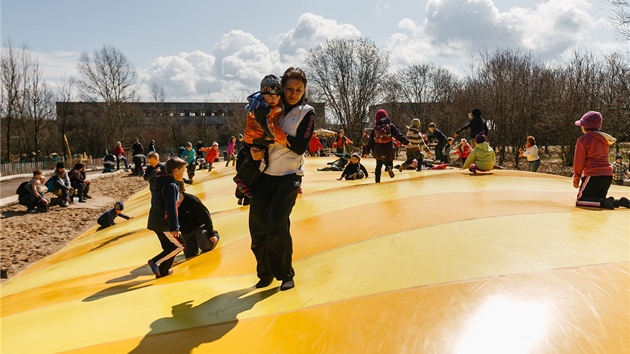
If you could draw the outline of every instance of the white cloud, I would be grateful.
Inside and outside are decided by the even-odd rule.
[[[352,25],[348,24],[340,24],[336,21],[332,19],[327,19],[321,16],[310,13],[304,13],[298,20],[296,27],[282,36],[279,47],[280,58],[284,62],[293,62],[293,64],[302,62],[305,54],[316,45],[330,38],[352,38],[361,36],[361,32]]]
[[[401,20],[398,25],[400,32],[391,35],[387,43],[395,65],[407,65],[412,62],[429,60],[439,65],[463,58],[477,57],[484,48],[492,51],[498,48],[508,48],[529,52],[544,60],[566,57],[576,48],[585,47],[605,50],[620,49],[620,45],[604,42],[593,43],[591,34],[601,27],[609,26],[606,18],[596,18],[592,14],[592,2],[584,0],[549,0],[530,7],[513,7],[501,13],[492,0],[427,0],[426,17],[421,24],[408,18]]]

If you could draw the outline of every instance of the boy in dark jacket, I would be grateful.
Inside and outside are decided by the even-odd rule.
[[[367,147],[367,152],[372,151],[372,156],[376,159],[375,182],[380,183],[381,171],[383,164],[391,179],[394,177],[393,166],[393,161],[395,157],[396,150],[392,137],[410,147],[409,140],[404,136],[400,132],[389,119],[386,110],[382,109],[376,112],[375,119],[376,121],[375,126],[370,135]]]
[[[180,223],[180,229],[185,245],[184,254],[186,258],[194,257],[199,254],[199,250],[203,253],[213,250],[216,246],[219,240],[219,233],[214,229],[210,213],[206,207],[199,198],[191,194],[183,193],[183,199],[178,208],[178,216]]]
[[[149,266],[157,278],[171,274],[170,268],[176,255],[185,249],[180,237],[180,227],[177,208],[179,202],[181,202],[180,186],[183,186],[183,178],[188,164],[183,160],[177,157],[172,157],[165,163],[166,175],[157,177],[155,183],[155,191],[152,196],[147,228],[155,232],[160,242],[163,251],[148,261]]]
[[[166,170],[164,164],[160,162],[159,154],[154,151],[148,153],[147,158],[147,166],[143,177],[145,181],[149,182],[149,187],[152,194],[155,192],[155,180],[157,176],[166,176]]]
[[[104,213],[98,218],[97,222],[101,227],[101,229],[111,226],[115,224],[115,218],[118,216],[128,220],[133,218],[122,213],[123,208],[124,210],[124,206],[122,202],[119,201],[115,203],[113,208],[108,210]]]
[[[470,139],[473,149],[475,146],[475,139],[478,134],[482,133],[487,137],[489,132],[486,121],[482,118],[480,109],[474,108],[469,115],[470,120],[465,125],[458,129],[454,135],[455,139],[458,137],[458,133],[466,129],[470,129]]]

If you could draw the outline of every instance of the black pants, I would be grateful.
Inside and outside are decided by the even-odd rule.
[[[172,265],[176,255],[181,252],[184,248],[183,244],[178,240],[171,236],[170,232],[166,231],[156,231],[154,230],[160,242],[163,251],[151,259],[159,267],[160,273],[163,276],[168,275],[168,272]]]
[[[412,165],[414,159],[416,159],[418,164],[416,168],[417,170],[421,170],[422,165],[423,161],[423,155],[420,149],[406,149],[406,160],[402,165],[404,170],[408,166]]]
[[[292,265],[292,238],[290,232],[290,215],[296,200],[301,183],[301,177],[294,174],[283,176],[270,176],[263,173],[255,182],[252,187],[254,196],[251,200],[249,219],[249,227],[252,240],[251,248],[257,262],[257,274],[260,279],[270,279],[274,277],[279,280],[292,280],[295,274]]]
[[[381,173],[382,167],[383,165],[390,168],[391,169],[393,169],[393,161],[386,161],[378,159],[376,160],[375,179],[376,183],[379,183],[381,179]]]
[[[75,189],[75,193],[78,197],[80,199],[85,199],[85,196],[87,196],[89,192],[89,184],[86,185],[85,183],[81,182],[74,182],[76,183],[71,183],[71,186]]]
[[[582,177],[581,186],[580,186],[576,202],[576,206],[603,207],[602,203],[606,198],[610,186],[612,181],[612,176],[591,176],[587,177]]]
[[[447,159],[443,152],[444,147],[446,146],[447,142],[445,139],[444,141],[440,142],[435,146],[435,154],[436,160],[443,162],[447,162]]]

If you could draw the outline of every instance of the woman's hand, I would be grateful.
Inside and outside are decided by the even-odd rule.
[[[253,160],[258,161],[264,159],[265,149],[261,149],[257,147],[251,147],[250,150],[251,155]]]

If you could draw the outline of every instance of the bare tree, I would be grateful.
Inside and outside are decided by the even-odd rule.
[[[15,132],[15,123],[18,121],[23,99],[23,88],[24,78],[23,80],[24,71],[21,65],[23,61],[21,58],[27,54],[28,50],[25,46],[21,49],[15,48],[13,43],[9,38],[4,44],[1,56],[1,66],[2,89],[1,96],[2,102],[1,109],[3,121],[3,128],[6,138],[5,162],[11,161],[12,145],[12,137]]]
[[[136,84],[137,76],[135,69],[122,52],[112,46],[105,45],[100,49],[95,51],[92,56],[85,52],[79,57],[78,69],[81,76],[78,80],[78,84],[81,91],[81,99],[92,102],[104,102],[101,120],[105,121],[105,130],[100,132],[103,145],[107,146],[111,145],[117,140],[123,140],[125,131],[124,127],[132,113],[125,110],[131,105],[124,105],[125,102],[138,102],[138,89]]]
[[[376,47],[371,40],[362,38],[354,39],[340,39],[330,39],[310,50],[306,59],[306,65],[310,81],[326,99],[326,104],[332,115],[342,126],[350,137],[359,137],[365,125],[369,110],[369,106],[379,101],[379,89],[383,83],[389,66],[389,53]]]
[[[32,141],[29,145],[33,147],[35,153],[34,157],[36,162],[40,158],[41,139],[41,135],[44,128],[51,122],[54,115],[54,97],[53,93],[42,79],[43,73],[37,60],[33,60],[26,66],[26,76],[28,80],[26,87],[24,101],[24,137],[32,137]]]
[[[609,0],[609,2],[613,7],[613,13],[612,18],[615,29],[619,35],[629,41],[630,41],[630,0]]]
[[[67,136],[68,132],[72,129],[76,121],[75,115],[70,113],[69,109],[70,103],[76,100],[75,91],[76,79],[73,77],[62,78],[61,84],[58,88],[57,93],[56,117],[57,127],[59,134],[59,147],[61,148],[62,154],[60,155],[65,155],[69,147],[66,146]],[[65,157],[69,160],[72,156]]]

